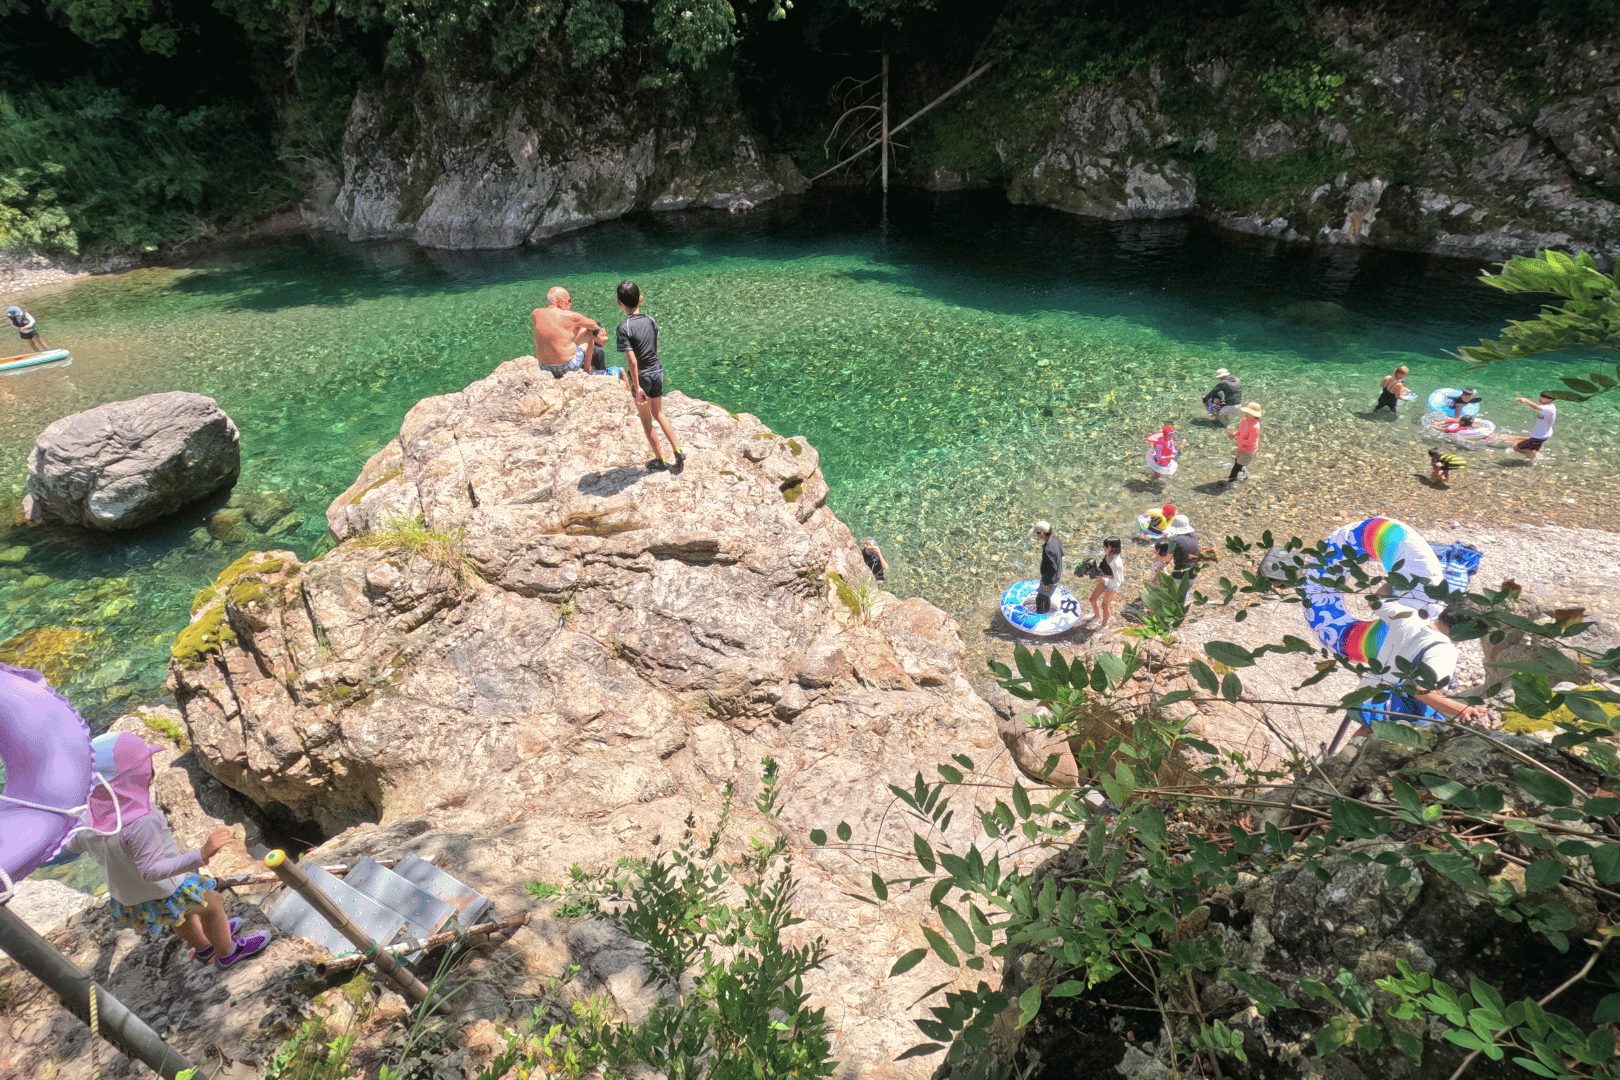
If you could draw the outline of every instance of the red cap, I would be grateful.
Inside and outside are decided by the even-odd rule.
[[[1174,504],[1164,504],[1161,509],[1161,513],[1166,517],[1171,517],[1176,516],[1177,510]]]

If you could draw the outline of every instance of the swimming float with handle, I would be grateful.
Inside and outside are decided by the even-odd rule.
[[[1462,406],[1460,410],[1452,408],[1450,399],[1457,398],[1462,392],[1460,388],[1439,388],[1431,393],[1427,400],[1427,407],[1429,411],[1452,417],[1474,417],[1479,413],[1482,402],[1477,400]]]
[[[1153,449],[1149,449],[1145,455],[1145,462],[1148,468],[1157,475],[1166,477],[1174,475],[1178,469],[1178,461],[1173,458],[1165,463],[1161,463],[1157,460]]]
[[[1144,512],[1135,519],[1139,533],[1144,537],[1148,539],[1156,540],[1165,538],[1165,533],[1152,527],[1150,515]]]
[[[1035,599],[1040,585],[1039,580],[1031,579],[1014,583],[1005,590],[1000,599],[1000,611],[1008,623],[1022,632],[1036,636],[1054,636],[1073,628],[1081,619],[1080,602],[1070,590],[1060,584],[1053,589],[1051,609],[1045,613],[1035,612]]]
[[[1414,611],[1426,623],[1443,612],[1443,604],[1430,597],[1428,589],[1440,590],[1446,586],[1444,566],[1431,545],[1410,527],[1394,519],[1375,517],[1336,530],[1323,542],[1330,554],[1305,572],[1303,589],[1307,622],[1322,647],[1356,664],[1374,664],[1388,630],[1383,624],[1393,615]],[[1321,579],[1338,563],[1375,559],[1386,574],[1395,573],[1413,583],[1410,588],[1384,598],[1376,619],[1358,620],[1347,610],[1344,593]]]
[[[14,884],[57,855],[80,823],[94,782],[90,731],[84,719],[35,671],[0,664],[0,757],[5,767],[5,787],[0,793],[0,896],[9,895]]]
[[[1425,412],[1422,423],[1426,433],[1441,438],[1457,441],[1472,441],[1489,439],[1497,430],[1495,422],[1482,418],[1476,418],[1466,423],[1461,418],[1454,418],[1441,411]]]

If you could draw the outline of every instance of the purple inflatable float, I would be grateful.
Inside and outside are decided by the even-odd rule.
[[[14,884],[59,853],[69,836],[81,825],[93,783],[91,737],[87,724],[61,695],[50,687],[39,672],[0,664],[0,755],[5,767],[5,784],[0,796],[0,900],[10,896]]]

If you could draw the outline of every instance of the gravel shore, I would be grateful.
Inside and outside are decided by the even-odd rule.
[[[1505,579],[1519,583],[1526,597],[1547,607],[1583,606],[1598,625],[1597,636],[1612,635],[1620,625],[1620,532],[1547,525],[1514,525],[1480,528],[1451,523],[1413,523],[1424,537],[1437,544],[1462,539],[1483,551],[1484,560],[1474,584],[1475,590],[1498,587]],[[1211,640],[1227,640],[1251,648],[1289,634],[1309,638],[1300,606],[1264,600],[1249,606],[1243,622],[1235,621],[1235,611],[1211,609],[1185,627],[1179,642],[1195,651]],[[1247,694],[1260,698],[1331,703],[1358,685],[1356,676],[1338,671],[1321,683],[1299,692],[1293,689],[1314,673],[1316,656],[1268,655],[1241,673]],[[1268,705],[1266,714],[1282,734],[1304,749],[1314,750],[1331,740],[1343,717],[1338,711]],[[1256,717],[1247,727],[1209,733],[1220,742],[1254,751],[1284,753],[1285,744]],[[1459,677],[1464,688],[1477,688],[1485,679],[1480,642],[1464,642]],[[1221,574],[1235,577],[1241,565],[1236,557],[1228,555],[1203,578],[1206,591]]]
[[[1582,606],[1597,625],[1591,636],[1604,648],[1620,641],[1620,532],[1546,524],[1472,526],[1456,521],[1408,521],[1432,544],[1461,540],[1477,546],[1485,556],[1474,589],[1494,589],[1508,579],[1520,584],[1527,598],[1549,608]],[[1205,710],[1210,719],[1204,735],[1219,744],[1244,751],[1253,760],[1277,760],[1288,755],[1288,742],[1307,752],[1318,752],[1332,739],[1343,718],[1342,710],[1265,705],[1263,722],[1260,708],[1249,708],[1246,720],[1232,714],[1246,710]],[[1238,606],[1201,608],[1176,638],[1183,647],[1196,654],[1209,641],[1225,640],[1251,648],[1291,635],[1310,638],[1300,605],[1267,599],[1240,605],[1247,614],[1237,621]],[[1330,704],[1358,686],[1358,677],[1342,670],[1306,690],[1294,689],[1314,674],[1318,655],[1272,654],[1240,672],[1247,697],[1272,700],[1293,700]],[[1101,635],[1070,634],[1051,641],[1023,640],[1031,648],[1056,648],[1066,654],[1118,649],[1131,640],[1118,634],[1118,611],[1140,594],[1142,571],[1133,571],[1116,608],[1116,624]],[[1010,663],[1014,638],[1002,625],[982,634],[970,634],[970,670],[987,689],[989,677],[978,675],[988,658]],[[1223,551],[1218,565],[1207,569],[1198,581],[1205,594],[1212,594],[1221,575],[1238,580],[1243,569],[1254,569],[1260,552],[1239,558]],[[1482,648],[1478,641],[1464,643],[1459,673],[1464,691],[1478,688],[1484,680]],[[1145,549],[1136,545],[1135,566],[1146,563]],[[1320,528],[1323,536],[1345,522],[1329,521]],[[1218,538],[1209,535],[1205,546],[1217,546]]]

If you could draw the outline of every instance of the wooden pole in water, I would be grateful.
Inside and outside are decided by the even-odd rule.
[[[87,1024],[91,1023],[91,980],[5,904],[0,904],[0,950],[54,992],[65,1007]],[[171,1047],[150,1027],[103,987],[96,985],[94,989],[96,1013],[95,1033],[132,1059],[140,1062],[168,1080],[195,1066],[183,1054]]]
[[[886,203],[889,183],[890,134],[889,129],[889,55],[885,49],[882,56],[881,67],[881,189]]]
[[[297,864],[288,860],[284,851],[278,849],[265,854],[264,864],[330,924],[354,945],[364,959],[373,963],[381,974],[411,1001],[420,1004],[430,998],[430,990],[419,978],[399,965],[392,954],[383,948],[345,914],[332,898],[320,889]]]

